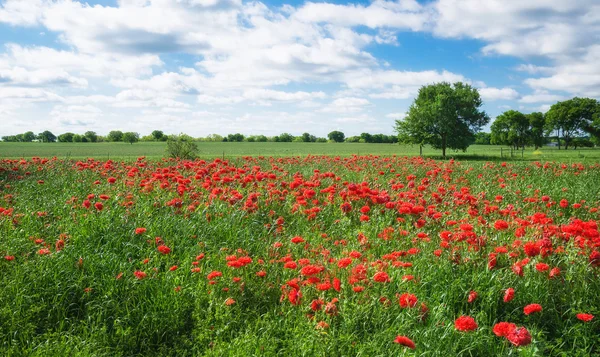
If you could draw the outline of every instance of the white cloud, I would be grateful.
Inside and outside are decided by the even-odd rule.
[[[537,91],[532,94],[526,95],[519,99],[519,102],[524,103],[536,103],[553,102],[560,101],[566,99],[564,96],[555,94],[548,93],[547,91]]]
[[[499,88],[487,87],[478,89],[482,99],[487,101],[504,100],[512,100],[517,99],[519,95],[517,91],[511,88]]]

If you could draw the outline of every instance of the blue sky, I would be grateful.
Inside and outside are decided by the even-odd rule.
[[[479,89],[485,103],[484,108],[492,118],[509,108],[526,112],[545,111],[556,101],[576,96],[600,98],[600,4],[594,0],[532,0],[525,2],[497,0],[435,0],[311,1],[173,0],[0,0],[0,136],[20,133],[28,130],[82,133],[91,129],[102,135],[111,130],[136,131],[144,136],[157,128],[168,133],[184,132],[194,136],[234,133],[274,135],[285,132],[297,135],[307,131],[320,137],[335,129],[352,136],[364,132],[392,134],[395,119],[401,119],[421,86],[441,81],[464,81]]]

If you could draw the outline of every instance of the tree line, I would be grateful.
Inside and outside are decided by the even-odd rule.
[[[61,134],[57,136],[49,131],[45,131],[36,135],[31,131],[21,134],[9,136],[3,136],[1,141],[10,142],[31,142],[35,141],[46,142],[89,142],[93,143],[98,142],[121,142],[134,143],[140,141],[160,141],[179,140],[201,142],[317,142],[321,143],[330,142],[375,143],[398,143],[398,137],[393,135],[362,133],[361,135],[357,136],[346,137],[344,133],[340,131],[333,131],[328,133],[327,137],[318,137],[306,132],[298,136],[295,136],[289,133],[283,133],[275,136],[255,135],[246,135],[239,133],[225,135],[211,134],[205,137],[192,137],[186,134],[172,135],[168,135],[159,130],[154,130],[151,134],[141,137],[138,133],[132,132],[124,132],[116,130],[109,132],[106,136],[102,136],[93,131],[88,131],[83,134],[77,134],[69,132]]]
[[[442,82],[421,87],[417,96],[411,105],[405,118],[396,121],[395,129],[400,142],[421,145],[430,145],[436,149],[441,149],[445,158],[447,149],[460,150],[465,151],[472,143],[483,144],[510,145],[516,148],[532,145],[537,149],[552,139],[549,135],[553,133],[559,149],[563,143],[564,148],[582,146],[591,146],[600,144],[600,102],[595,99],[577,97],[556,103],[545,113],[537,112],[525,114],[515,110],[509,110],[499,115],[491,125],[491,133],[485,133],[480,130],[490,122],[490,117],[481,108],[483,103],[477,89],[461,82],[453,83]]]

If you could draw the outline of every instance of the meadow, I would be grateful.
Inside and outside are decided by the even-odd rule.
[[[37,154],[56,158],[1,159],[0,165],[0,356],[262,356],[285,355],[312,356],[590,356],[600,354],[600,303],[598,298],[600,265],[600,165],[597,160],[576,156],[560,161],[436,160],[387,152],[382,156],[362,154],[361,144],[263,144],[280,151],[248,152],[265,146],[245,143],[223,145],[199,145],[201,154],[217,157],[186,161],[142,157],[114,161],[87,151],[70,151],[72,156],[93,156],[97,159],[63,159],[61,152]],[[129,148],[135,150],[160,144],[142,143],[131,145],[85,143],[85,148]],[[2,146],[2,155],[9,156],[29,146]],[[364,144],[379,150],[398,150],[400,146]],[[55,151],[61,144],[38,144]],[[353,155],[348,148],[361,148],[361,156]],[[129,157],[122,149],[113,156]],[[225,146],[231,154],[220,157]],[[328,149],[328,156],[316,155]]]
[[[245,156],[261,156],[282,157],[316,155],[346,156],[371,154],[389,156],[393,155],[408,156],[417,156],[421,153],[417,145],[350,143],[307,143],[247,142],[198,142],[199,156],[204,159],[223,158],[237,158]],[[165,156],[166,143],[162,142],[140,142],[133,144],[118,142],[86,143],[22,143],[0,142],[0,158],[30,158],[34,156],[78,159],[93,158],[104,160],[134,160],[142,155],[149,159],[159,159]],[[553,161],[600,161],[600,148],[582,148],[566,150],[559,150],[554,147],[544,147],[537,150],[529,147],[523,152],[515,151],[511,157],[510,147],[495,145],[471,145],[466,152],[449,150],[447,155],[452,158],[474,160],[506,160]],[[424,157],[435,158],[441,158],[441,150],[435,150],[428,146],[424,146],[422,153]]]

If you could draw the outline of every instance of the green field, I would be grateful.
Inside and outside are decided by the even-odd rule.
[[[416,156],[420,154],[418,146],[391,144],[333,143],[256,143],[198,142],[199,152],[202,158],[254,156],[274,156],[278,157],[289,156],[324,155],[342,156],[361,155],[376,155],[389,156],[393,155],[406,156]],[[124,143],[10,143],[0,142],[0,158],[8,158],[55,157],[62,158],[132,159],[142,156],[154,159],[164,157],[166,144],[162,142],[140,142],[132,145]],[[448,156],[460,159],[488,160],[511,159],[518,160],[522,159],[537,161],[600,161],[600,149],[585,148],[574,150],[559,150],[555,148],[546,147],[536,151],[532,148],[528,148],[523,152],[514,152],[511,158],[510,148],[490,145],[473,145],[465,152],[448,151]],[[423,147],[423,156],[434,158],[440,158],[441,151]]]

